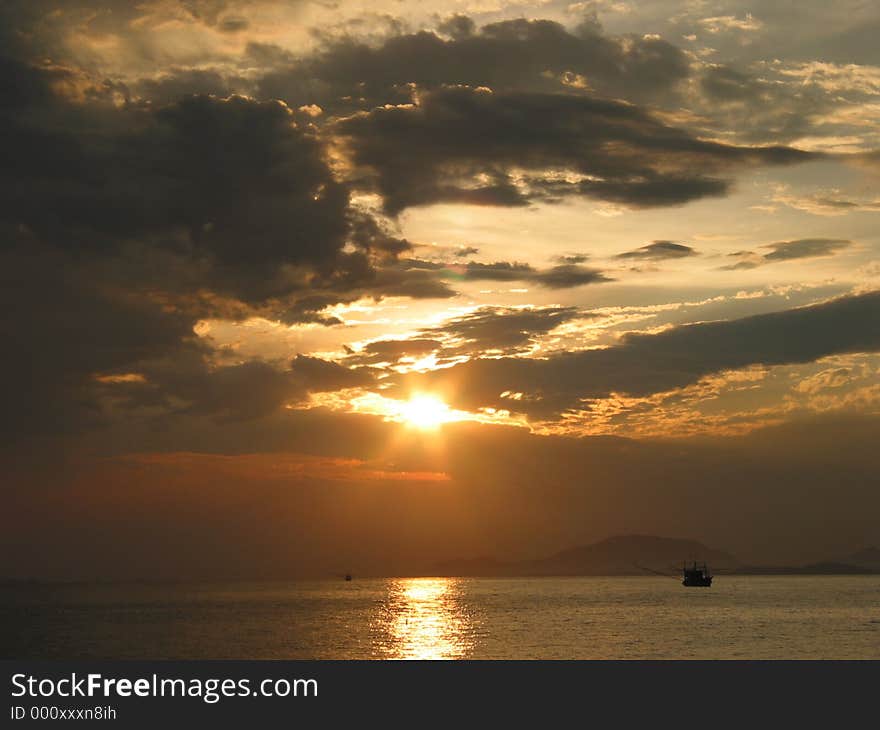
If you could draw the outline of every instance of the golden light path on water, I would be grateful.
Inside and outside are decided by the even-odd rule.
[[[461,600],[459,581],[449,578],[413,578],[391,580],[388,600],[385,613],[384,639],[381,649],[386,658],[403,659],[446,659],[467,658],[473,647],[473,623],[466,607]]]

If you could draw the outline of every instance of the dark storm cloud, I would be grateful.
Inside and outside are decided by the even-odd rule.
[[[880,292],[846,297],[818,305],[733,320],[680,326],[657,334],[626,334],[619,345],[604,349],[560,354],[541,360],[518,358],[478,359],[444,370],[411,377],[410,384],[429,386],[453,399],[457,405],[472,408],[491,406],[510,408],[512,404],[499,398],[501,391],[523,392],[531,397],[518,405],[533,414],[549,416],[578,406],[580,401],[607,397],[614,393],[641,397],[689,385],[712,373],[755,365],[774,365],[808,362],[831,355],[880,350]]]
[[[184,225],[196,250],[210,255],[222,266],[234,266],[237,279],[243,267],[254,268],[261,278],[285,264],[310,263],[330,266],[345,240],[347,191],[335,182],[324,161],[319,143],[291,125],[289,110],[275,103],[260,104],[237,97],[222,101],[197,96],[156,112],[157,126],[140,145],[164,184],[162,192],[141,190],[141,196],[155,195],[158,204],[148,224]]]
[[[668,126],[631,104],[585,96],[536,93],[493,93],[483,89],[447,88],[420,95],[418,105],[377,109],[341,120],[335,129],[348,143],[355,163],[372,173],[387,210],[393,215],[410,206],[452,201],[502,205],[520,204],[541,196],[580,195],[641,207],[672,205],[727,192],[728,182],[712,175],[728,173],[739,166],[751,164],[778,165],[813,159],[815,155],[787,147],[742,147],[701,140],[680,129]],[[561,182],[546,175],[548,170],[563,170],[584,177],[580,182]],[[508,174],[514,169],[527,170],[526,186],[513,186]],[[492,182],[477,182],[487,176]]]
[[[689,60],[682,50],[659,38],[639,36],[610,37],[602,35],[595,27],[584,25],[574,32],[553,21],[516,19],[489,24],[477,30],[469,18],[459,16],[443,23],[436,33],[429,31],[393,35],[377,47],[353,38],[331,39],[325,50],[312,59],[289,60],[287,66],[268,71],[256,84],[259,96],[285,99],[295,103],[337,104],[345,96],[355,108],[409,100],[411,83],[428,90],[453,83],[499,89],[558,90],[567,86],[589,86],[600,93],[648,100],[667,93],[689,74]]]
[[[777,262],[831,256],[851,246],[853,241],[844,239],[811,238],[777,242],[766,245],[762,248],[769,249],[768,253],[745,251],[736,252],[728,256],[735,258],[738,262],[722,267],[725,270],[735,270],[752,269],[764,265]]]
[[[206,316],[240,320],[256,314],[289,322],[340,323],[322,309],[363,296],[449,297],[455,293],[432,274],[381,267],[411,245],[349,207],[348,187],[335,179],[326,162],[324,148],[310,124],[281,103],[193,95],[167,105],[112,104],[101,95],[70,99],[65,90],[82,80],[71,70],[4,59],[0,64],[0,90],[4,103],[0,116],[0,231],[2,239],[4,342],[17,356],[4,358],[2,370],[5,399],[3,432],[20,435],[69,431],[107,424],[117,409],[160,409],[167,413],[191,412],[229,420],[264,417],[289,400],[303,397],[309,388],[300,375],[260,361],[214,365],[209,342],[192,334],[195,323]]]
[[[325,160],[325,149],[309,118],[275,101],[260,102],[240,97],[189,96],[164,106],[127,104],[118,109],[103,98],[76,104],[54,88],[73,72],[61,69],[37,67],[7,59],[0,66],[0,89],[8,101],[0,117],[1,147],[6,163],[0,174],[0,221],[9,224],[13,239],[31,238],[93,261],[106,275],[125,258],[124,286],[164,290],[169,299],[201,316],[245,317],[251,311],[270,318],[284,312],[285,321],[334,322],[310,304],[319,296],[328,305],[365,296],[451,297],[450,288],[421,274],[381,268],[412,246],[365,213],[350,208],[348,186],[336,180]]]
[[[0,389],[4,405],[0,428],[6,440],[15,441],[39,433],[62,434],[104,424],[106,420],[98,404],[98,385],[93,376],[129,372],[138,361],[168,357],[183,351],[203,352],[192,331],[194,320],[186,314],[164,307],[162,301],[128,290],[112,277],[103,277],[100,271],[74,257],[33,242],[27,248],[6,245],[0,249],[0,332],[5,356],[0,361]],[[9,230],[2,231],[8,243]]]
[[[662,240],[658,240],[634,250],[625,252],[617,255],[617,258],[624,259],[649,260],[649,261],[682,258],[697,255],[697,253],[692,247],[670,241]]]
[[[81,254],[106,255],[119,251],[126,242],[136,241],[178,254],[202,273],[203,284],[212,290],[257,303],[297,288],[286,266],[309,266],[325,272],[332,271],[348,235],[346,187],[335,181],[324,161],[322,147],[311,134],[295,126],[290,110],[276,102],[257,102],[241,98],[191,97],[155,110],[79,108],[54,99],[25,113],[0,117],[6,163],[0,176],[0,220],[26,229],[43,242]]]

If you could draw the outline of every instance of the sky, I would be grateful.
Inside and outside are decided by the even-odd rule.
[[[755,563],[832,559],[880,541],[877,438],[880,434],[880,15],[874,2],[609,1],[269,2],[261,0],[11,0],[0,6],[0,235],[3,500],[0,576],[59,579],[270,578],[347,572],[405,575],[457,557],[528,558],[617,534],[644,533],[693,538]]]

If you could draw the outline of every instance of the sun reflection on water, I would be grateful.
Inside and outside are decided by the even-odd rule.
[[[460,597],[460,587],[456,579],[444,578],[393,579],[389,584],[389,596],[384,608],[382,650],[386,657],[401,659],[448,659],[467,658],[473,646],[473,623]]]

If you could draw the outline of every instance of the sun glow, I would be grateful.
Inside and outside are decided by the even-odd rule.
[[[455,412],[450,409],[448,405],[434,395],[418,394],[412,396],[409,401],[402,403],[400,407],[400,415],[405,422],[417,428],[424,429],[434,429],[444,423],[460,419]]]
[[[352,389],[346,391],[312,394],[308,405],[294,404],[286,406],[291,409],[314,408],[325,408],[329,410],[381,416],[384,420],[399,423],[415,430],[432,431],[447,423],[466,421],[528,427],[528,422],[504,409],[482,408],[472,412],[452,408],[436,395],[423,392],[413,393],[407,401],[390,398],[374,392],[366,392]]]

